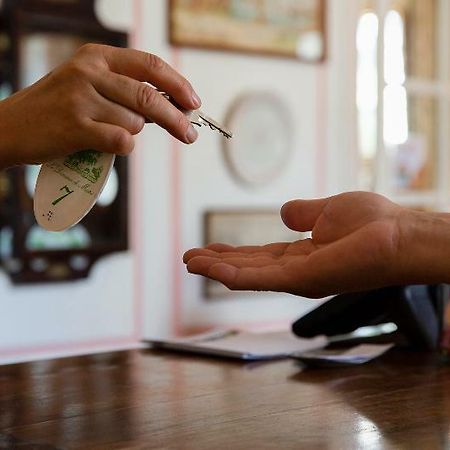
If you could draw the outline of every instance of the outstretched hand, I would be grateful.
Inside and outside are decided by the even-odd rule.
[[[257,290],[286,292],[313,298],[318,298],[337,293],[361,290],[395,284],[402,279],[402,264],[399,253],[401,242],[400,218],[405,210],[380,195],[362,192],[351,192],[327,198],[314,200],[294,200],[287,203],[281,208],[281,217],[286,226],[296,231],[312,231],[312,238],[300,240],[290,243],[273,243],[262,246],[233,247],[225,244],[213,244],[206,247],[187,251],[183,258],[189,272],[202,275],[222,283],[232,290]]]

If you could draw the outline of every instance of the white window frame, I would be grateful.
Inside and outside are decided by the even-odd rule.
[[[437,100],[437,112],[438,128],[436,160],[436,182],[433,189],[421,190],[399,191],[393,188],[390,180],[389,159],[383,135],[384,107],[383,95],[386,84],[384,78],[384,21],[387,13],[392,7],[393,2],[389,0],[372,0],[373,11],[377,16],[379,21],[377,58],[378,62],[378,97],[377,120],[377,150],[374,163],[374,191],[378,192],[401,204],[414,207],[419,206],[436,210],[448,210],[450,206],[450,135],[449,131],[450,123],[450,66],[449,62],[450,48],[450,2],[446,0],[438,0],[439,12],[437,22],[438,26],[437,37],[437,71],[435,79],[425,79],[410,77],[406,74],[405,88],[408,96],[426,96]],[[360,8],[362,14],[367,8],[367,1],[360,0]],[[361,165],[362,160],[358,150],[358,158]]]

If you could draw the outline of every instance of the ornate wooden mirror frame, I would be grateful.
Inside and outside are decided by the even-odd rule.
[[[92,266],[99,258],[110,253],[128,249],[128,186],[127,159],[118,157],[115,164],[115,169],[99,202],[80,224],[62,233],[47,232],[37,225],[33,215],[32,194],[38,166],[16,167],[0,173],[0,262],[14,283],[30,283],[72,280],[87,277]],[[53,68],[56,64],[69,57],[76,48],[87,42],[93,42],[125,47],[127,43],[127,34],[107,29],[97,20],[94,9],[96,0],[3,0],[0,4],[0,99],[32,82]]]

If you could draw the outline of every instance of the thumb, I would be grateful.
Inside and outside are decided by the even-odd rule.
[[[330,200],[330,198],[321,198],[323,199],[305,200],[293,200],[288,202],[283,205],[280,211],[281,218],[286,226],[295,231],[311,231],[321,213]]]

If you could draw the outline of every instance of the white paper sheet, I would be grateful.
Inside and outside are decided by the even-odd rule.
[[[274,359],[276,358],[287,357],[296,352],[304,352],[325,347],[328,343],[327,337],[321,336],[310,339],[302,339],[297,337],[290,331],[284,331],[264,333],[259,333],[243,332],[232,330],[221,330],[216,332],[203,334],[182,339],[169,339],[165,340],[153,339],[148,341],[156,348],[163,348],[219,356],[229,357],[250,360]]]
[[[380,356],[394,346],[394,344],[361,344],[347,349],[339,349],[331,350],[321,349],[304,352],[297,352],[292,354],[291,357],[298,359],[307,364],[313,364],[317,365],[321,364],[326,365],[327,363],[332,364],[338,364],[349,365],[362,364],[370,361]]]

